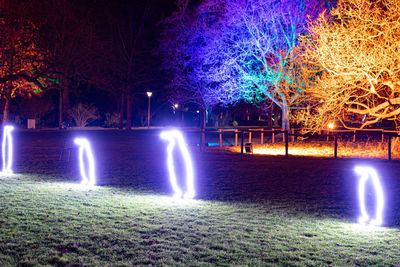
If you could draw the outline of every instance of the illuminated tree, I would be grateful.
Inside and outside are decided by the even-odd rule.
[[[218,0],[215,5],[203,4],[193,10],[188,8],[189,0],[182,0],[178,2],[178,10],[163,22],[166,26],[160,46],[160,50],[164,58],[163,68],[171,74],[171,78],[169,86],[170,92],[170,101],[173,106],[174,103],[185,104],[192,103],[198,105],[200,111],[200,126],[203,128],[207,119],[206,114],[212,105],[220,104],[223,105],[234,103],[240,99],[240,93],[231,83],[231,77],[223,73],[217,77],[216,73],[218,70],[214,62],[216,54],[211,52],[218,49],[219,42],[218,35],[223,17],[225,13]],[[217,63],[221,64],[221,60]]]
[[[215,69],[210,78],[218,81],[219,77],[229,77],[229,86],[240,92],[240,97],[251,103],[258,103],[270,98],[282,111],[282,126],[286,129],[290,128],[289,119],[289,112],[291,107],[298,105],[298,98],[309,81],[303,70],[302,62],[298,57],[299,53],[298,44],[300,34],[306,33],[305,26],[309,18],[316,17],[325,4],[319,4],[318,1],[264,0],[218,1],[210,0],[209,3],[219,2],[225,13],[217,37],[216,45],[211,46],[208,50],[207,58],[214,62],[211,66]]]
[[[180,91],[179,96],[197,97],[196,102],[203,106],[212,103],[226,104],[235,103],[243,99],[251,103],[259,103],[271,99],[282,111],[282,124],[285,129],[289,128],[289,112],[291,107],[298,105],[298,98],[309,81],[303,70],[303,65],[298,56],[298,43],[300,34],[305,33],[305,26],[309,18],[315,18],[327,3],[318,1],[262,0],[206,0],[191,10],[187,9],[187,1],[181,1],[180,11],[172,16],[172,26],[167,29],[166,34],[172,42],[164,42],[169,52],[168,64],[175,74],[173,82],[175,92]]]
[[[0,18],[0,90],[2,99],[4,99],[3,118],[2,123],[3,127],[7,123],[10,104],[11,99],[17,95],[29,96],[42,90],[45,79],[42,74],[43,60],[43,50],[39,49],[35,42],[38,38],[36,26],[31,20],[28,12],[30,9],[29,3],[19,3],[19,1],[5,1]]]
[[[314,67],[309,70],[321,71],[313,86],[306,89],[309,96],[307,100],[314,104],[309,105],[309,109],[298,116],[299,121],[303,122],[306,127],[310,127],[315,130],[326,127],[327,123],[332,120],[338,120],[345,128],[356,129],[361,129],[384,119],[393,120],[398,128],[400,109],[400,0],[380,0],[376,1],[362,0],[340,0],[335,8],[329,14],[325,13],[321,14],[318,19],[310,23],[308,29],[309,35],[304,36],[303,42],[304,50],[304,59],[308,61],[309,66],[321,66],[318,68]]]

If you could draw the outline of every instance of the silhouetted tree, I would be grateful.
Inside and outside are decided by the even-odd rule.
[[[68,113],[70,106],[70,94],[75,92],[78,87],[83,83],[96,82],[90,80],[98,78],[95,77],[97,65],[102,64],[101,57],[102,44],[99,40],[96,34],[94,13],[94,9],[89,5],[84,5],[67,0],[42,0],[40,4],[35,6],[35,18],[40,34],[40,47],[45,51],[44,60],[47,76],[54,81],[56,87],[59,92],[59,123],[60,127],[65,119],[63,115]]]

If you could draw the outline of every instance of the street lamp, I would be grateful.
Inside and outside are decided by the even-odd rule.
[[[147,93],[148,99],[148,114],[147,118],[148,116],[147,120],[148,128],[150,125],[150,97],[152,96],[152,92],[148,91]]]

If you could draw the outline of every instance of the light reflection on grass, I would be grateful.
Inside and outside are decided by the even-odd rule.
[[[250,265],[254,266],[277,265],[336,265],[340,266],[357,265],[394,265],[400,261],[400,254],[398,238],[400,232],[396,229],[377,227],[364,227],[344,219],[316,216],[295,208],[287,204],[224,202],[196,200],[177,200],[165,195],[160,195],[149,192],[140,192],[129,189],[97,186],[90,190],[83,189],[79,184],[64,182],[48,182],[34,176],[24,175],[17,175],[13,178],[0,180],[0,261],[1,265],[75,265],[149,265]]]
[[[5,178],[13,177],[15,174],[10,172],[0,172],[0,179]]]

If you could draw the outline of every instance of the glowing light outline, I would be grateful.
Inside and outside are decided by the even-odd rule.
[[[8,175],[13,173],[12,168],[11,170],[12,164],[13,153],[12,138],[11,131],[13,131],[14,127],[10,125],[6,125],[3,130],[2,149],[2,158],[3,166],[2,173]],[[6,149],[7,146],[7,151]]]
[[[177,142],[180,150],[185,162],[186,172],[186,186],[187,192],[183,196],[183,198],[188,199],[194,198],[195,194],[194,185],[194,176],[193,167],[190,155],[185,143],[183,136],[181,132],[177,130],[171,130],[167,131],[163,131],[159,136],[163,139],[169,141],[167,149],[167,163],[171,185],[175,193],[173,198],[181,198],[183,193],[182,190],[177,183],[177,181],[173,159],[173,155],[172,153],[176,143]]]
[[[95,167],[93,154],[91,148],[89,141],[85,138],[75,138],[73,142],[79,146],[79,159],[80,171],[82,179],[82,180],[81,184],[87,186],[94,186],[96,181],[95,172]],[[85,153],[85,156],[86,154],[88,165],[88,175],[86,175],[86,170],[83,158]]]
[[[372,226],[378,226],[382,225],[383,220],[382,219],[383,216],[384,202],[383,190],[377,173],[374,169],[370,167],[366,167],[356,166],[354,169],[355,172],[360,175],[360,178],[358,186],[359,201],[361,214],[359,218],[359,223],[364,225],[368,224]],[[375,219],[371,219],[366,209],[365,204],[365,185],[369,177],[371,178],[376,196],[376,204]]]

